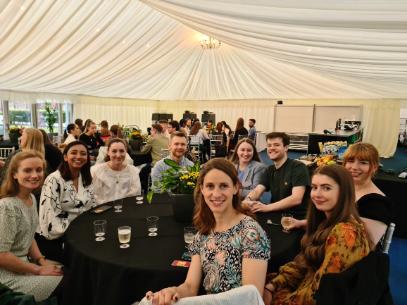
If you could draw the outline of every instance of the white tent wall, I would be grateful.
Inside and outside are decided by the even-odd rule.
[[[407,118],[407,100],[402,100],[404,101],[400,101],[400,118]]]
[[[275,100],[241,100],[207,101],[148,101],[125,99],[104,98],[81,96],[74,106],[74,117],[85,119],[90,118],[98,122],[105,119],[112,124],[117,123],[128,125],[136,124],[144,130],[151,125],[151,114],[155,112],[173,113],[174,119],[179,120],[186,109],[199,115],[205,110],[216,113],[216,121],[225,120],[234,130],[237,117],[244,117],[246,124],[249,118],[256,118],[257,130],[268,131],[273,130],[274,108]],[[341,105],[346,106],[363,105],[364,141],[374,144],[382,157],[391,157],[396,149],[399,125],[400,105],[400,100],[355,100],[320,100],[311,99],[307,100],[284,100],[284,105]]]

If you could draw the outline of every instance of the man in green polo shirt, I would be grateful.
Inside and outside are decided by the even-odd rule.
[[[280,132],[273,132],[266,135],[267,147],[267,152],[269,157],[274,163],[268,167],[267,173],[264,177],[263,181],[252,190],[246,197],[245,202],[251,205],[252,212],[261,212],[282,211],[290,213],[297,217],[302,217],[305,215],[309,193],[310,180],[307,167],[299,161],[288,158],[288,149],[290,140],[287,134]],[[265,190],[270,190],[272,197],[271,204],[263,204],[258,200]]]

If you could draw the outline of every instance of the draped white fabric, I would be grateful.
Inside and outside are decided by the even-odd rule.
[[[230,0],[200,1],[178,0],[168,1],[146,0],[142,3],[136,0],[106,1],[0,0],[0,90],[59,93],[158,100],[192,100],[302,98],[399,98],[407,96],[407,3],[403,1],[300,1]],[[215,50],[203,50],[197,39],[195,30],[211,35],[222,40],[222,46]]]

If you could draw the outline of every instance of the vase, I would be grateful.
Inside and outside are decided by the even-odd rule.
[[[175,220],[178,222],[191,224],[192,222],[194,208],[195,204],[194,201],[193,194],[177,194],[169,193],[169,195],[171,199],[173,210]]]

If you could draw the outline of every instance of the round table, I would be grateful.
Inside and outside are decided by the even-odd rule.
[[[180,260],[185,248],[183,237],[183,228],[186,224],[176,222],[173,217],[172,207],[169,198],[165,195],[155,195],[152,204],[137,205],[134,198],[128,198],[123,201],[123,213],[116,213],[111,209],[100,214],[94,214],[88,211],[75,219],[71,224],[66,233],[65,250],[66,271],[67,277],[64,287],[64,304],[86,305],[121,304],[128,304],[141,299],[148,290],[155,291],[170,286],[178,285],[185,280],[188,269],[183,267],[172,267],[171,263],[176,259]],[[282,264],[292,259],[299,248],[300,232],[283,233],[280,226],[266,224],[267,218],[279,223],[281,217],[277,214],[260,214],[257,218],[271,239],[271,258],[269,264],[269,270],[274,271]],[[126,249],[120,249],[117,234],[117,227],[129,224],[132,228],[130,246]],[[99,219],[107,220],[106,240],[99,242],[95,241],[92,222]],[[146,216],[160,216],[158,237],[147,237],[147,231]]]

